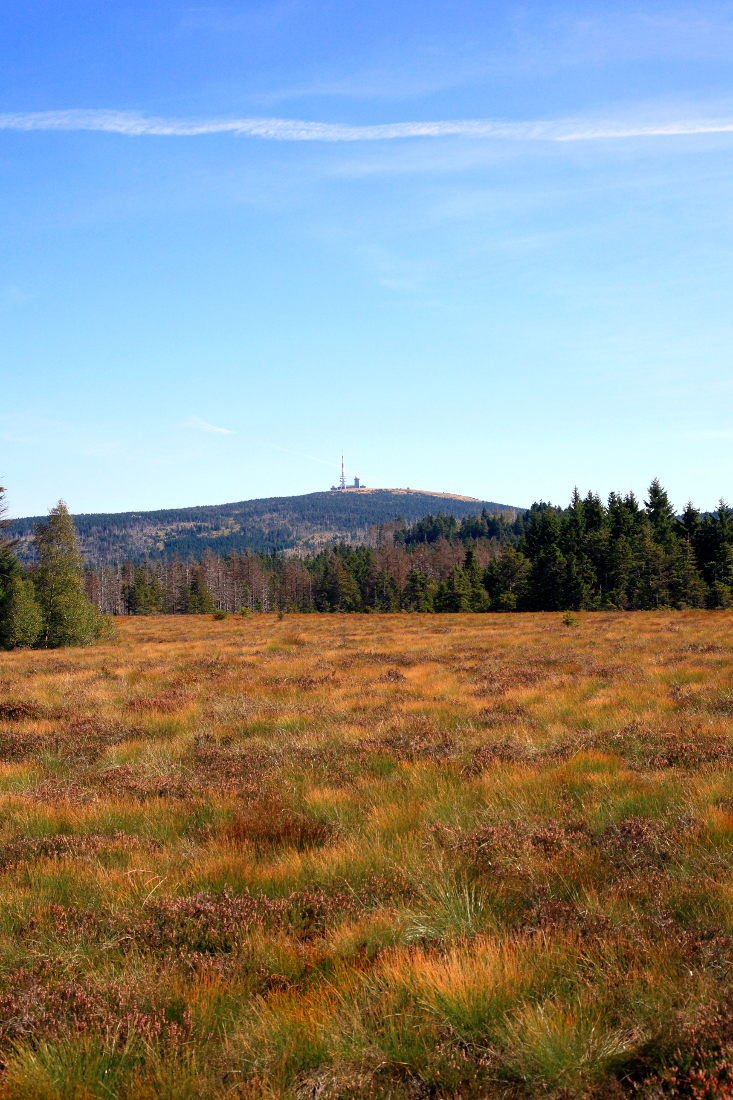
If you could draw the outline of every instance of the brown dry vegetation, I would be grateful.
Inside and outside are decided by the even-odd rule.
[[[0,1097],[231,1097],[305,1100],[524,1097],[733,1098],[733,613],[729,612],[590,614],[567,626],[560,616],[261,616],[217,622],[199,617],[123,620],[118,642],[91,649],[3,654],[0,664]]]

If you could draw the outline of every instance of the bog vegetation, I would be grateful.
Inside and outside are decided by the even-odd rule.
[[[364,1098],[696,1098],[733,1096],[733,752],[732,611],[406,616],[319,615],[127,618],[119,622],[119,638],[89,648],[19,649],[0,655],[0,1098]]]
[[[302,557],[254,553],[204,554],[201,563],[179,557],[97,566],[87,572],[88,595],[102,611],[116,614],[181,613],[240,610],[456,612],[684,608],[725,608],[733,605],[733,511],[722,501],[714,512],[702,514],[690,503],[678,518],[666,492],[655,479],[642,505],[632,495],[611,494],[606,505],[593,493],[582,499],[576,491],[565,510],[541,502],[520,514],[485,511],[459,520],[451,515],[427,516],[409,527],[398,521],[375,526],[368,544],[332,546]]]

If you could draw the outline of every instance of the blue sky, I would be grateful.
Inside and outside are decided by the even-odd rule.
[[[0,346],[2,378],[0,473],[14,515],[43,513],[62,496],[76,512],[170,507],[314,491],[332,484],[343,448],[348,470],[370,485],[418,487],[525,505],[539,498],[565,504],[572,490],[643,490],[658,475],[679,507],[690,498],[706,509],[731,492],[733,417],[733,3],[686,5],[626,2],[595,4],[321,0],[215,3],[13,0],[0,8]]]

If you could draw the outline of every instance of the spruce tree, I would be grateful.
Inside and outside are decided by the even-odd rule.
[[[489,610],[490,602],[487,590],[484,584],[484,572],[479,565],[476,559],[475,550],[470,547],[466,552],[463,569],[470,588],[469,609],[474,612],[485,612]]]
[[[669,555],[668,566],[668,585],[671,604],[676,608],[705,607],[706,587],[698,571],[693,548],[686,538],[681,538],[674,546]]]
[[[676,522],[674,510],[667,493],[662,487],[659,481],[656,477],[651,483],[648,492],[648,499],[645,503],[646,511],[650,521],[654,541],[665,549],[670,550],[674,542]]]
[[[11,628],[11,618],[15,617],[14,603],[17,598],[16,581],[22,577],[22,570],[13,549],[15,541],[5,534],[10,522],[6,517],[6,507],[3,501],[5,490],[0,486],[0,644],[12,648],[17,643],[12,640],[15,630]]]
[[[73,521],[64,502],[60,501],[49,513],[48,521],[37,524],[34,541],[38,557],[38,564],[33,572],[33,579],[42,617],[41,645],[51,648],[70,645],[91,645],[102,631],[102,618],[98,611],[86,598],[83,582],[83,565]]]
[[[419,612],[432,612],[434,608],[434,598],[436,587],[435,581],[426,573],[417,569],[410,569],[403,593],[402,605],[405,610]]]
[[[391,575],[387,569],[381,569],[376,577],[375,590],[375,598],[372,606],[379,612],[394,612],[398,610],[400,605],[399,593],[395,577]]]
[[[461,567],[455,566],[452,570],[447,580],[440,583],[434,601],[435,610],[445,612],[468,612],[472,610],[471,603],[472,591],[469,577]]]
[[[0,625],[0,640],[6,648],[33,646],[42,634],[43,626],[43,617],[35,593],[33,582],[19,571],[10,578],[4,603],[2,621]]]
[[[484,575],[484,584],[491,601],[491,609],[499,611],[512,611],[521,609],[526,598],[531,568],[530,560],[511,546],[503,547],[499,556],[489,562]]]
[[[124,596],[128,614],[143,615],[155,614],[161,611],[164,605],[165,595],[159,581],[148,567],[138,566],[134,568],[132,581],[125,587]]]
[[[533,561],[529,584],[531,607],[536,610],[564,610],[567,606],[567,560],[557,546],[553,545],[549,549],[541,551]]]
[[[186,612],[192,614],[211,613],[214,609],[213,599],[209,591],[201,569],[197,568],[193,572],[186,594]]]

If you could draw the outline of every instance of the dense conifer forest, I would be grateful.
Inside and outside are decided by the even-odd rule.
[[[410,525],[388,522],[373,529],[368,544],[355,546],[339,543],[307,555],[253,552],[218,554],[208,551],[199,562],[176,555],[167,560],[125,561],[86,569],[87,594],[103,613],[126,614],[276,611],[367,612],[559,611],[608,609],[725,608],[733,604],[733,511],[722,500],[715,511],[703,513],[690,504],[677,516],[665,489],[654,479],[643,503],[632,494],[611,494],[605,505],[595,493],[582,497],[576,491],[565,509],[542,502],[519,514],[482,512],[460,518],[447,514],[430,515]]]

